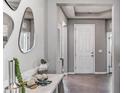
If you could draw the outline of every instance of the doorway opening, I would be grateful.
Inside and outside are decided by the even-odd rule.
[[[110,5],[77,5],[79,4],[73,5],[69,4],[68,6],[67,4],[63,5],[59,4],[59,6],[66,18],[67,22],[67,73],[70,74],[66,77],[65,78],[65,83],[68,83],[73,85],[73,84],[68,82],[69,81],[75,78],[75,79],[78,78],[82,79],[78,81],[74,80],[76,82],[81,82],[81,84],[84,83],[85,79],[86,78],[93,78],[93,80],[93,81],[89,82],[85,83],[92,85],[91,82],[95,82],[100,84],[100,82],[94,81],[97,79],[102,81],[102,79],[106,81],[106,84],[110,87],[103,90],[108,92],[105,93],[110,93],[112,89],[112,68],[113,70],[112,61],[112,50],[111,52],[112,46],[112,21],[112,6]],[[82,85],[80,86],[84,87],[86,85],[84,84],[84,86]],[[72,91],[72,93],[73,93],[73,91],[70,89],[67,90]],[[95,89],[94,92],[92,93],[96,93]],[[100,88],[99,91],[102,91]],[[78,90],[77,93],[80,93]],[[74,86],[76,86],[75,83],[74,84]],[[84,90],[81,89],[83,92],[85,89]],[[75,91],[77,89],[76,87]],[[76,93],[76,91],[74,92],[75,93]]]

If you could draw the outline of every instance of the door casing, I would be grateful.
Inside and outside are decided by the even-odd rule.
[[[60,73],[58,74],[65,72],[63,73],[67,72],[67,26],[64,25],[64,27],[62,24],[58,24],[57,30],[58,34],[58,36],[57,41],[58,39],[57,44],[57,56],[58,54],[56,65],[57,65],[56,68],[57,73]],[[60,60],[61,58],[64,59],[64,64],[62,67],[62,60]]]
[[[109,66],[112,66],[112,44],[111,45],[110,47],[110,43],[112,43],[112,36],[112,32],[108,32],[106,33],[107,43],[107,73],[112,73],[112,67],[109,68]],[[110,40],[107,39],[111,38],[110,39]],[[109,51],[110,53],[111,54],[108,53]]]

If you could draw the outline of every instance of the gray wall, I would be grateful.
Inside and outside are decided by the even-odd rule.
[[[95,71],[98,72],[106,72],[107,68],[106,55],[106,38],[105,31],[106,33],[105,26],[105,20],[69,20],[68,23],[68,70],[69,72],[73,72],[74,71],[73,67],[74,69],[74,24],[94,24],[96,25],[95,38],[95,54],[96,52],[95,57]],[[101,49],[104,51],[101,53],[99,53],[98,50]]]

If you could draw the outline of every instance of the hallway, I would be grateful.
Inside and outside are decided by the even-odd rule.
[[[112,78],[112,76],[110,75],[67,75],[66,77],[65,75],[64,81],[63,79],[64,85],[65,93],[112,93],[111,89],[112,90],[111,84]]]

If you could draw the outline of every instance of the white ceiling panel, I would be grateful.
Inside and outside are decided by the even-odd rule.
[[[65,5],[67,6],[62,6],[62,8],[64,12],[68,18],[76,18],[74,19],[78,18],[89,19],[87,18],[92,19],[108,19],[112,18],[112,7],[107,5],[108,6],[102,5],[101,6],[95,5],[81,5],[83,6],[79,5],[74,6],[76,5],[69,6],[71,5]]]
[[[62,9],[65,13],[68,18],[70,17],[74,17],[75,15],[74,7],[72,6],[62,6]]]
[[[111,8],[111,6],[94,6],[90,5],[92,6],[75,6],[75,12],[80,13],[89,13],[87,12],[92,13],[99,13],[110,10]]]

